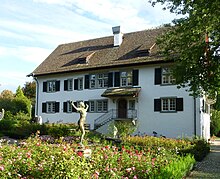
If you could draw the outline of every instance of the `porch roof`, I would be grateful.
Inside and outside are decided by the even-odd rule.
[[[124,96],[128,96],[137,97],[141,89],[141,87],[122,87],[118,88],[110,88],[105,90],[104,93],[100,96],[105,97],[111,97]]]

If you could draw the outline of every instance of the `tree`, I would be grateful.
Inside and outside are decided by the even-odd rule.
[[[166,59],[173,60],[174,64],[173,72],[176,78],[176,82],[181,87],[185,87],[187,86],[193,95],[198,95],[205,91],[209,95],[215,95],[220,88],[220,17],[220,1],[218,0],[150,0],[153,6],[158,3],[164,4],[164,9],[169,9],[171,13],[181,14],[185,16],[181,18],[173,20],[173,26],[169,28],[167,33],[158,39],[158,43],[162,53]]]
[[[25,96],[32,100],[33,102],[36,96],[36,82],[34,81],[31,82],[26,82],[23,88],[22,89],[23,92]]]
[[[0,99],[1,98],[13,99],[14,97],[14,95],[12,91],[8,90],[3,90],[0,95]]]

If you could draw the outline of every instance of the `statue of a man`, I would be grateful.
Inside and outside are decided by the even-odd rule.
[[[73,102],[72,100],[71,102],[72,106],[80,113],[80,119],[78,121],[79,128],[82,134],[80,139],[80,143],[81,145],[85,134],[85,130],[84,125],[86,119],[87,111],[89,107],[87,104],[85,106],[84,102],[80,102],[79,105],[79,107],[76,107]]]

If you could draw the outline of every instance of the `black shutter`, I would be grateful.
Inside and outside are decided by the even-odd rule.
[[[161,80],[162,76],[161,75],[162,69],[160,68],[156,68],[155,71],[155,85],[161,84]]]
[[[55,83],[56,89],[56,91],[60,91],[60,81],[56,81]]]
[[[43,92],[47,92],[47,82],[43,82]]]
[[[85,75],[85,82],[84,83],[85,89],[89,89],[90,83],[90,78],[89,80],[90,76],[89,75]]]
[[[74,79],[74,90],[78,90],[78,79]]]
[[[46,103],[42,103],[42,113],[46,113]]]
[[[84,101],[85,106],[85,108],[87,104],[89,106],[89,101]],[[87,113],[88,111],[89,113],[89,108],[88,109]]]
[[[77,110],[72,106],[72,112],[77,112]],[[74,102],[74,104],[77,107],[77,102]],[[73,105],[71,104],[71,105]]]
[[[108,75],[108,87],[113,87],[113,72],[109,72]]]
[[[179,111],[183,111],[183,98],[176,98],[176,110]]]
[[[67,112],[67,102],[63,102],[63,112]]]
[[[114,87],[119,87],[120,85],[120,72],[115,72],[114,77]]]
[[[55,113],[59,112],[59,102],[55,102]]]
[[[64,80],[64,91],[67,91],[68,89],[68,80]]]
[[[154,99],[154,111],[161,111],[161,99]]]
[[[138,86],[139,84],[139,70],[133,70],[132,75],[133,80],[132,78],[133,87],[134,86]]]

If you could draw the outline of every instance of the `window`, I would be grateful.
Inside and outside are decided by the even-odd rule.
[[[163,98],[165,99],[161,99],[161,103],[162,111],[176,111],[176,98]]]
[[[69,80],[64,80],[64,91],[72,91],[73,89],[73,79],[67,79]]]
[[[168,97],[166,98],[154,99],[154,111],[165,112],[170,112],[183,111],[183,98],[170,97],[170,98]]]
[[[94,100],[89,101],[89,112],[107,112],[108,110],[108,100]]]
[[[97,76],[97,80],[98,88],[104,88],[108,87],[108,74],[106,73],[102,74],[98,74]]]
[[[171,73],[171,72],[170,68],[162,68],[162,84],[174,84],[175,83],[175,79]]]
[[[83,90],[83,78],[79,78],[78,81],[78,90]]]
[[[135,110],[135,100],[129,100],[129,110]]]
[[[83,78],[76,78],[78,79],[74,79],[74,90],[83,90]]]
[[[43,82],[43,92],[53,92],[60,91],[60,81],[58,81],[52,80],[54,81],[49,81]]]
[[[132,86],[132,71],[128,71],[126,72],[121,72],[121,86]]]
[[[171,71],[171,69],[169,68],[156,68],[155,71],[155,85],[162,84],[166,85],[170,84],[174,84],[175,83],[175,79],[172,74]]]
[[[90,75],[90,88],[95,88],[96,87],[95,83],[96,85],[96,76],[94,75]]]
[[[45,113],[54,113],[59,112],[59,102],[45,102],[47,103],[42,103],[42,112]]]

